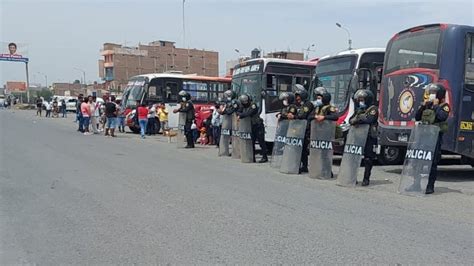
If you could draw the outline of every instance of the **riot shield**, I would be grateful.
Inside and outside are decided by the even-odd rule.
[[[428,182],[428,179],[433,160],[437,159],[435,152],[437,140],[439,136],[439,127],[432,125],[416,125],[411,132],[400,180],[399,193],[407,195],[418,196],[423,196]]]
[[[184,127],[185,128],[186,117],[186,113],[182,112],[179,112],[178,124],[177,137],[177,147],[180,148],[184,148],[187,144]]]
[[[232,117],[229,115],[223,115],[222,118],[221,134],[219,142],[219,149],[218,156],[229,156],[230,154],[229,146],[230,144],[232,128]]]
[[[232,154],[232,158],[236,159],[240,159],[241,155],[240,150],[240,146],[239,127],[239,122],[235,113],[232,117],[232,128],[235,130],[232,130]]]
[[[285,144],[286,135],[288,130],[290,120],[281,120],[283,121],[279,121],[277,126],[276,131],[273,147],[271,160],[270,165],[273,168],[280,168],[281,163],[283,154],[283,151]]]
[[[335,135],[335,129],[336,125],[334,121],[329,121],[325,120],[320,122],[313,120],[311,123],[310,144],[309,167],[309,178],[330,179],[332,176],[333,142]]]
[[[240,147],[241,162],[244,163],[252,163],[253,161],[253,149],[254,149],[252,141],[252,136],[251,117],[245,117],[247,118],[240,119],[239,125]]]
[[[355,186],[357,179],[358,170],[360,166],[362,159],[364,155],[364,149],[368,135],[369,127],[370,127],[367,123],[362,125],[355,125],[351,127],[347,136],[344,148],[343,156],[341,161],[339,173],[337,177],[337,185],[350,187],[351,186]]]
[[[307,122],[306,120],[290,120],[285,141],[285,145],[283,151],[282,159],[280,167],[280,172],[288,174],[298,174],[300,166],[304,140],[306,130]]]

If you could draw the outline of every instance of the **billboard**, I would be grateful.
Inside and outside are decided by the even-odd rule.
[[[6,84],[6,88],[7,92],[11,93],[12,92],[26,92],[26,82],[18,81],[7,81]]]
[[[0,61],[21,62],[25,63],[29,62],[28,55],[27,45],[19,43],[13,42],[0,42],[1,47],[0,48]]]

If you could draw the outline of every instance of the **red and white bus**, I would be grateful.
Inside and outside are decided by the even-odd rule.
[[[198,127],[202,125],[202,121],[208,117],[211,113],[211,108],[219,98],[223,97],[223,92],[230,89],[231,78],[223,77],[213,77],[193,75],[188,75],[172,73],[156,73],[135,76],[130,79],[125,90],[123,97],[123,103],[126,108],[125,113],[127,117],[126,122],[128,127],[134,132],[139,132],[139,127],[136,123],[134,118],[135,112],[134,110],[137,106],[137,102],[150,104],[164,102],[169,112],[168,123],[169,128],[178,128],[178,114],[175,114],[171,111],[177,107],[178,97],[178,91],[184,90],[190,93],[196,112],[196,124]]]

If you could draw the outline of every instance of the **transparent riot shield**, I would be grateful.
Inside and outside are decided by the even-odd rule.
[[[280,169],[280,173],[293,174],[298,174],[300,166],[304,140],[306,130],[307,122],[306,120],[290,120],[285,141]]]
[[[399,193],[407,195],[418,196],[424,196],[433,160],[437,160],[435,153],[436,145],[439,135],[439,127],[432,125],[416,125],[411,132],[400,180]]]
[[[232,127],[233,129],[231,133],[232,135],[232,139],[231,137],[232,143],[232,158],[236,159],[240,159],[241,155],[240,150],[240,146],[239,127],[239,121],[236,114],[233,114],[232,119]]]
[[[309,178],[330,179],[332,176],[333,142],[335,135],[335,129],[336,125],[334,121],[329,121],[325,120],[320,122],[314,120],[311,122],[310,141],[309,170]]]
[[[337,185],[344,186],[355,186],[357,179],[358,170],[364,155],[364,149],[368,135],[369,129],[368,123],[363,125],[355,125],[351,127],[347,136],[344,148],[343,156],[341,161],[339,173],[337,177]]]
[[[229,115],[223,115],[222,118],[221,134],[219,142],[219,150],[218,155],[221,156],[229,156],[230,152],[229,148],[231,139],[232,127],[232,117]]]
[[[185,131],[186,113],[182,112],[179,112],[178,124],[177,137],[177,147],[180,148],[184,148],[187,144],[186,136],[185,135]]]
[[[273,168],[277,168],[279,169],[281,164],[283,153],[283,148],[284,150],[286,136],[289,126],[289,120],[281,120],[283,121],[279,121],[277,125],[275,137],[273,145],[272,155],[270,165]]]
[[[253,161],[253,149],[254,149],[252,141],[252,136],[251,117],[245,117],[247,118],[240,119],[239,126],[240,146],[240,150],[241,162],[244,163],[252,163]]]

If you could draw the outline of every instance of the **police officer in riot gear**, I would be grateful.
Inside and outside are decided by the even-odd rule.
[[[369,90],[365,89],[362,89],[355,92],[353,99],[355,103],[356,110],[352,116],[349,120],[350,125],[365,124],[369,124],[370,126],[364,150],[364,158],[363,160],[365,168],[363,181],[362,186],[369,186],[371,172],[376,155],[374,147],[377,143],[378,110],[377,106],[373,105],[374,99],[373,93]]]
[[[282,92],[279,97],[279,100],[282,101],[283,107],[281,111],[277,115],[277,119],[278,117],[279,121],[288,119],[288,114],[292,114],[293,117],[295,117],[297,113],[297,108],[295,104],[295,97],[294,93],[290,92]]]
[[[235,92],[231,90],[228,90],[224,92],[224,103],[225,103],[221,110],[221,114],[224,115],[231,115],[239,109],[239,105],[236,92]]]
[[[252,102],[250,95],[246,94],[242,94],[238,99],[240,103],[241,107],[236,111],[239,119],[242,119],[247,117],[251,117],[252,135],[253,160],[255,163],[255,142],[258,141],[260,146],[263,157],[259,161],[259,163],[264,163],[268,161],[266,144],[264,138],[265,131],[263,121],[259,115],[258,108],[256,104]]]
[[[194,148],[194,143],[191,128],[193,122],[195,118],[195,111],[194,106],[191,100],[191,95],[187,92],[183,90],[178,93],[180,108],[173,110],[173,113],[181,112],[182,113],[186,113],[186,119],[184,129],[185,134],[187,142],[187,144],[184,148]]]
[[[331,98],[331,94],[323,87],[317,87],[313,92],[315,100],[313,104],[315,108],[309,115],[308,120],[311,121],[315,119],[319,122],[326,120],[335,121],[339,118],[336,107],[330,104]]]
[[[300,84],[293,85],[293,91],[295,95],[295,104],[297,108],[297,113],[294,117],[292,114],[287,115],[289,119],[294,119],[307,120],[310,114],[313,110],[314,106],[308,98],[308,93],[306,89]],[[310,133],[310,124],[308,123],[306,130],[303,146],[303,149],[301,159],[300,173],[308,172],[308,157],[309,153]]]
[[[449,116],[450,110],[449,104],[445,102],[446,91],[443,85],[438,83],[430,83],[425,88],[425,99],[417,111],[415,117],[416,121],[420,121],[424,124],[440,126],[440,129],[433,159],[428,182],[425,193],[430,194],[434,193],[434,186],[436,179],[438,162],[441,158],[441,147],[443,134],[447,131],[448,127],[447,120]]]

